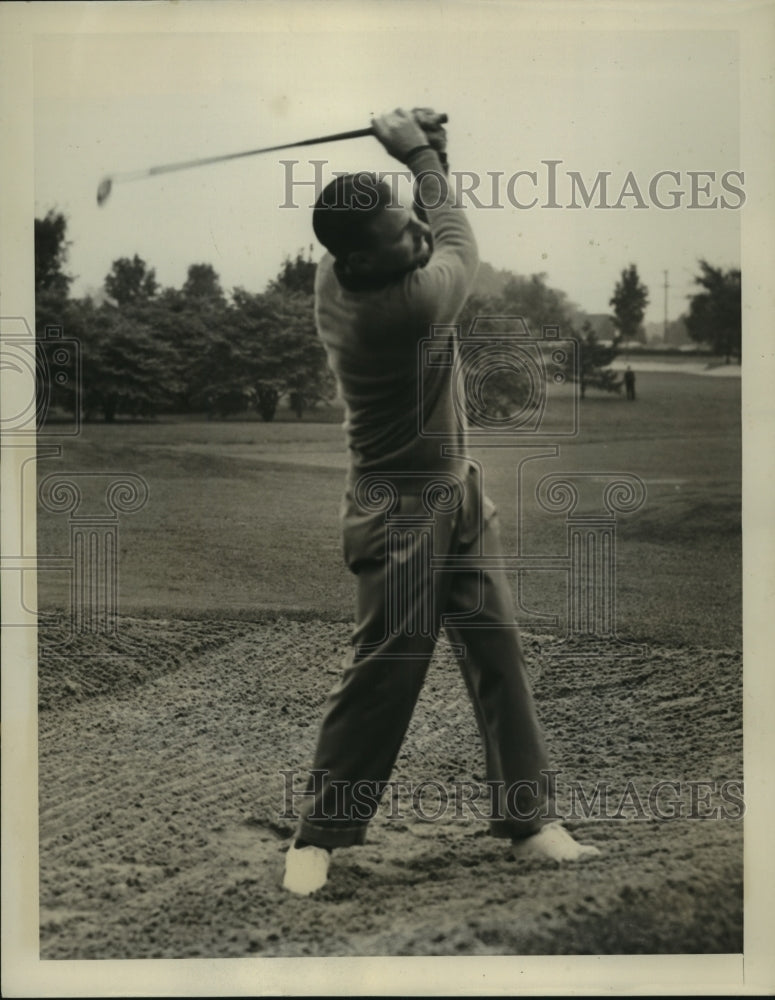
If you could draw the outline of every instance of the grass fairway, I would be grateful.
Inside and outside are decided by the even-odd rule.
[[[262,618],[274,613],[344,619],[352,615],[353,582],[342,563],[337,513],[346,464],[342,430],[336,422],[252,422],[163,421],[148,424],[86,425],[80,438],[66,445],[61,459],[39,462],[39,475],[80,471],[141,474],[150,486],[150,501],[139,513],[122,516],[120,526],[120,609],[123,614],[186,617]],[[582,406],[580,436],[561,444],[559,456],[530,466],[541,472],[632,472],[647,484],[647,500],[639,512],[619,518],[617,533],[618,630],[622,637],[660,642],[738,646],[741,640],[740,433],[740,384],[739,379],[639,372],[637,402],[590,393]],[[473,449],[485,470],[487,490],[500,509],[505,551],[515,552],[517,528],[516,465],[523,454],[513,449]],[[522,551],[529,554],[564,554],[565,518],[539,511],[529,490],[522,500]],[[526,576],[522,598],[527,607],[562,614],[565,582],[560,572],[542,572]],[[39,554],[66,555],[69,537],[66,516],[40,513],[38,526]],[[67,600],[66,580],[53,572],[39,574],[40,608],[64,607]]]

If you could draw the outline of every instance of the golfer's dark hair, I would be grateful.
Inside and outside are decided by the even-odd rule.
[[[368,248],[371,242],[370,224],[391,201],[392,189],[373,173],[361,172],[338,176],[323,189],[315,204],[312,221],[314,233],[319,241],[335,258],[342,260],[352,251]]]

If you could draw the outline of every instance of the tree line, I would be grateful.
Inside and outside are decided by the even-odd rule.
[[[611,334],[603,336],[591,317],[579,310],[564,293],[548,286],[542,274],[525,277],[509,274],[498,284],[491,283],[486,292],[475,292],[466,303],[460,318],[461,330],[468,330],[474,318],[520,316],[526,319],[533,340],[541,339],[545,327],[558,327],[561,338],[575,340],[577,347],[574,363],[566,368],[565,375],[578,384],[580,398],[584,399],[588,388],[619,394],[623,386],[623,377],[610,367],[620,353],[621,344],[644,340],[643,320],[649,301],[649,290],[640,278],[636,264],[632,263],[621,271],[609,301],[613,313],[603,317]],[[692,340],[705,346],[715,355],[740,361],[742,348],[741,273],[738,269],[723,270],[700,259],[699,273],[694,280],[701,290],[690,297],[688,310],[681,318]],[[518,363],[494,373],[488,380],[484,391],[487,395],[486,406],[494,416],[504,416],[530,397],[532,390],[530,374],[525,370],[520,372]]]
[[[66,271],[68,248],[66,217],[54,210],[35,222],[36,328],[40,338],[49,326],[62,326],[65,336],[79,341],[81,360],[81,406],[83,418],[150,417],[165,413],[203,413],[216,418],[256,411],[264,421],[272,421],[283,398],[298,416],[335,395],[335,385],[315,328],[313,305],[316,264],[301,252],[285,260],[277,276],[259,293],[237,287],[227,296],[213,267],[206,263],[191,264],[181,288],[160,287],[154,269],[137,255],[115,259],[98,296],[71,297],[72,278]],[[612,393],[621,391],[621,377],[610,368],[622,341],[638,339],[649,293],[633,263],[622,271],[610,300],[615,335],[605,343],[594,323],[560,291],[549,286],[543,274],[521,276],[489,269],[490,283],[482,282],[468,300],[458,322],[465,332],[475,317],[522,316],[536,339],[546,326],[557,326],[561,337],[577,341],[577,368],[567,373],[580,383],[582,399],[589,387]],[[741,353],[740,271],[723,271],[700,260],[699,292],[691,298],[685,320],[690,336],[728,359]],[[514,365],[487,379],[487,404],[495,413],[509,411],[530,388]],[[47,386],[52,403],[67,405],[56,384]]]
[[[71,278],[65,270],[67,256],[66,221],[61,213],[51,212],[35,223],[36,326],[38,337],[45,337],[47,327],[62,327],[65,336],[80,344],[82,418],[88,420],[98,416],[111,423],[117,416],[150,417],[165,413],[204,413],[212,417],[223,417],[256,410],[265,421],[273,420],[283,397],[298,416],[333,395],[335,387],[314,325],[313,290],[316,264],[301,253],[286,259],[279,273],[261,293],[236,288],[227,296],[213,267],[208,263],[191,264],[181,288],[160,287],[154,269],[137,255],[115,259],[98,296],[70,297]],[[54,404],[64,401],[55,384],[48,387]]]

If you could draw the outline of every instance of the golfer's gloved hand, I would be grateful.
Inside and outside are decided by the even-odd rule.
[[[419,147],[431,145],[430,138],[419,124],[414,114],[401,109],[396,110],[372,119],[372,126],[376,136],[388,153],[404,164],[411,153]]]

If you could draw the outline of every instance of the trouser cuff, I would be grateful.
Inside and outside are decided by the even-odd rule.
[[[516,840],[524,839],[538,833],[542,828],[550,823],[555,822],[560,818],[556,813],[553,799],[522,815],[513,815],[501,816],[491,819],[489,824],[491,836]]]
[[[302,820],[298,825],[297,837],[310,844],[325,848],[349,847],[365,843],[367,830],[367,824],[347,825],[326,824],[317,825],[306,820]]]

